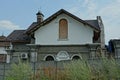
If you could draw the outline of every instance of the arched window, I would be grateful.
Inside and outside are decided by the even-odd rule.
[[[61,19],[59,22],[59,39],[67,39],[68,37],[68,23],[66,19]]]
[[[47,56],[45,60],[46,61],[54,61],[54,58],[51,56]]]
[[[77,60],[81,58],[79,56],[75,56],[71,59],[73,60]]]

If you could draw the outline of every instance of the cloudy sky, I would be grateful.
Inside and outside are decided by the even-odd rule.
[[[38,10],[42,11],[45,16],[45,18],[49,17],[51,15],[62,8],[66,10],[84,20],[88,19],[96,19],[96,16],[101,16],[104,24],[105,30],[105,35],[106,43],[111,39],[120,39],[120,8],[120,0],[0,0],[0,35],[4,34],[5,35],[7,36],[9,34],[14,30],[20,29],[24,29],[28,28],[28,27],[31,23],[36,21],[36,14],[38,11]]]

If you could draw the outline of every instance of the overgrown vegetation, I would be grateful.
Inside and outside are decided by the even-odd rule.
[[[91,80],[91,75],[92,77],[91,72],[92,74],[91,67],[87,62],[88,61],[80,60],[78,61],[73,61],[69,64],[65,65],[65,66],[67,70],[67,74],[69,75],[67,75],[69,78],[69,80]]]
[[[70,63],[66,64],[64,64],[64,70],[59,68],[53,67],[49,67],[39,68],[35,73],[34,75],[31,67],[28,63],[26,63],[19,62],[19,64],[14,64],[10,67],[12,68],[8,73],[6,80],[113,80],[120,79],[120,65],[113,59],[102,58],[99,60],[88,61],[86,60],[81,60],[71,61]]]
[[[30,76],[32,75],[32,69],[28,62],[24,63],[23,64],[20,60],[18,64],[13,63],[11,66],[11,70],[8,71],[6,77],[6,79],[4,80],[30,80]]]
[[[120,65],[113,59],[101,58],[103,59],[98,60],[100,61],[96,61],[89,63],[88,61],[84,60],[74,61],[67,65],[66,64],[66,68],[69,68],[67,73],[69,78],[69,80],[115,80],[120,79]]]

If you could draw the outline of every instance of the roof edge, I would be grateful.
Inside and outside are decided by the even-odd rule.
[[[96,31],[100,31],[100,29],[95,27],[92,25],[83,20],[78,17],[63,9],[61,9],[46,19],[42,22],[38,24],[33,28],[26,32],[28,34],[34,33],[37,29],[49,22],[55,18],[62,13],[64,13],[69,16],[78,21],[86,25],[88,25]]]

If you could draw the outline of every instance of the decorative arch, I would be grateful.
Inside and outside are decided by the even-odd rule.
[[[71,59],[71,60],[75,60],[82,59],[82,57],[80,55],[76,54],[72,56]]]
[[[62,19],[59,20],[59,39],[68,39],[68,23],[67,19],[62,18]]]
[[[59,51],[57,55],[56,56],[56,60],[59,61],[66,60],[70,60],[70,59],[69,55],[67,51]]]
[[[68,23],[71,23],[71,19],[70,18],[65,16],[62,16],[58,18],[55,20],[55,23],[60,23],[58,22],[62,19],[66,19]]]
[[[47,61],[54,61],[55,59],[53,55],[48,55],[44,57],[44,60]]]

